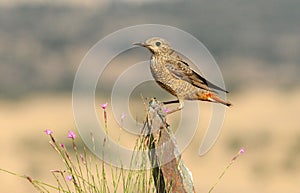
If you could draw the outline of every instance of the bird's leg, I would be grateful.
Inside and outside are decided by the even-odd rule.
[[[183,100],[180,100],[179,98],[178,103],[179,101],[179,106],[176,108],[168,112],[168,114],[170,114],[178,111],[182,109],[183,109],[184,105],[184,104]]]
[[[170,101],[166,101],[162,103],[166,105],[167,104],[179,103],[179,100],[174,100]]]

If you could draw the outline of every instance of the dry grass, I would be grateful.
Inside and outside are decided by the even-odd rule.
[[[225,123],[220,137],[213,149],[202,158],[197,155],[199,145],[209,119],[210,105],[201,103],[200,106],[205,113],[201,117],[201,123],[197,133],[189,147],[183,154],[183,158],[193,174],[195,185],[197,192],[207,192],[231,158],[242,145],[246,148],[246,153],[226,174],[214,192],[241,192],[245,193],[260,192],[268,193],[279,192],[297,192],[300,175],[300,143],[300,130],[298,122],[300,107],[300,90],[280,92],[273,90],[256,90],[229,96],[235,106],[227,111]],[[0,160],[0,167],[25,174],[51,182],[50,170],[64,167],[57,156],[48,146],[48,138],[42,133],[44,129],[50,128],[55,131],[57,137],[60,141],[64,141],[68,130],[75,128],[72,112],[71,95],[41,95],[29,97],[20,101],[0,101],[1,109],[0,108],[1,136],[0,145],[1,149]],[[33,192],[31,185],[24,181],[0,172],[1,190],[5,192]],[[171,116],[169,122],[173,123]]]

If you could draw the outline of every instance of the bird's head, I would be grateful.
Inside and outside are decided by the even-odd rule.
[[[172,52],[173,50],[169,43],[165,40],[161,38],[157,37],[154,37],[147,40],[143,43],[134,43],[134,45],[142,46],[147,48],[154,54],[166,54]]]

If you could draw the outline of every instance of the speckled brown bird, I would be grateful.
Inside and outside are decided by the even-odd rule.
[[[179,102],[179,106],[175,109],[170,111],[170,113],[180,110],[184,107],[184,100],[197,100],[214,102],[223,104],[227,106],[231,106],[231,103],[222,99],[216,94],[215,90],[221,91],[227,93],[227,91],[213,84],[197,73],[189,67],[188,63],[181,58],[173,49],[167,41],[161,38],[156,37],[148,39],[145,43],[137,43],[133,44],[145,47],[150,50],[152,54],[150,64],[151,71],[154,78],[159,85],[173,95],[177,97],[178,100],[174,101],[165,102],[165,104],[171,104],[169,103]]]

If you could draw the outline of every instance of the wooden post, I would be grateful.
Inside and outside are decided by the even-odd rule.
[[[149,139],[148,148],[148,154],[150,161],[152,165],[152,174],[156,188],[156,193],[164,193],[168,192],[175,193],[193,193],[195,192],[193,184],[192,175],[188,168],[185,165],[182,159],[177,146],[176,140],[170,127],[167,123],[166,120],[167,113],[165,112],[165,108],[163,104],[155,99],[151,99],[149,103],[149,107],[147,117],[147,121],[145,125],[145,129],[148,134]]]

